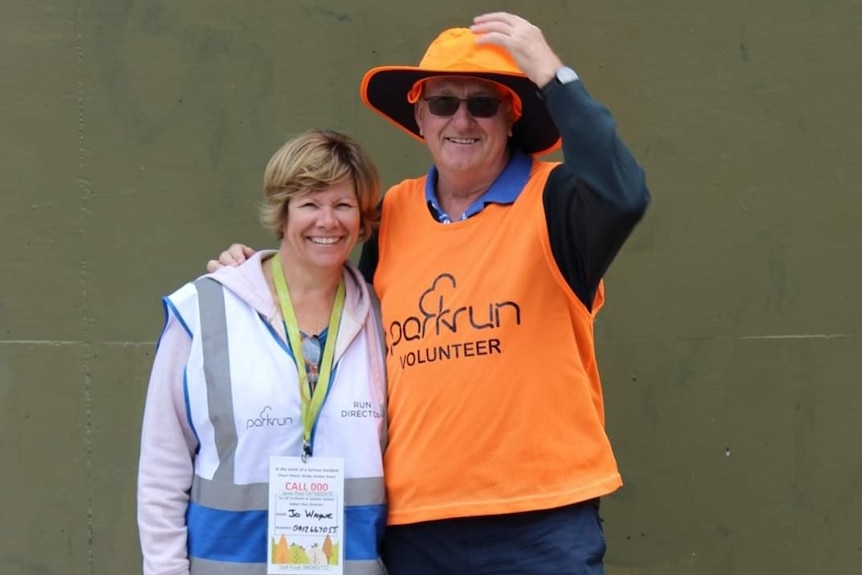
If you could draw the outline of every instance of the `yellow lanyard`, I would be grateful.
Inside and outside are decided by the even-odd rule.
[[[302,342],[298,324],[283,273],[279,253],[273,257],[272,272],[287,335],[295,360],[299,377],[303,431],[303,460],[312,454],[311,436],[328,390],[339,326],[345,300],[345,287],[343,279],[339,282],[331,314],[321,363],[318,383],[313,392],[309,385],[305,359],[302,352]]]

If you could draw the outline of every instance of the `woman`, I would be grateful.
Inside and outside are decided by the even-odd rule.
[[[382,455],[385,432],[385,378],[379,321],[374,312],[373,293],[348,258],[358,239],[366,239],[377,222],[379,179],[375,165],[353,139],[333,131],[311,131],[292,139],[273,155],[265,171],[265,200],[260,219],[281,240],[278,251],[262,251],[237,268],[224,268],[190,283],[164,299],[166,322],[156,353],[146,401],[138,481],[138,520],[146,574],[266,574],[267,562],[335,564],[343,559],[344,573],[385,573],[378,552],[385,520]],[[271,456],[288,456],[304,463],[330,457],[343,461],[343,484],[331,500],[343,496],[344,520],[332,522],[333,536],[311,544],[308,534],[289,532],[286,538],[268,529],[269,507],[279,508],[268,486]],[[283,515],[300,515],[293,508]]]

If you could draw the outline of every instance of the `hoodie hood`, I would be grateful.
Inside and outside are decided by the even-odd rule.
[[[269,322],[279,335],[287,341],[279,307],[274,300],[262,268],[263,261],[276,254],[277,250],[262,250],[257,252],[239,267],[223,267],[213,273],[204,275],[217,281],[250,306]],[[361,330],[372,308],[370,289],[353,263],[348,261],[344,266],[342,276],[345,282],[346,293],[345,306],[340,325],[335,353],[338,358]]]

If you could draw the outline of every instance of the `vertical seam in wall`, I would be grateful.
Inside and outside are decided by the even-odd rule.
[[[76,71],[77,127],[78,189],[81,199],[79,232],[82,246],[80,260],[79,279],[82,301],[81,318],[83,365],[83,453],[85,476],[84,481],[86,513],[86,530],[87,534],[86,553],[87,574],[95,575],[94,546],[94,493],[92,461],[93,444],[92,379],[91,375],[92,349],[90,326],[88,291],[89,278],[86,239],[86,225],[90,211],[89,200],[92,193],[92,188],[87,177],[87,155],[85,143],[85,77],[84,58],[85,54],[83,36],[84,0],[80,0],[76,4],[73,25],[75,41]]]

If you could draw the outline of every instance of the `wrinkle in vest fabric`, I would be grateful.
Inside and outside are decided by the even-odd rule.
[[[301,454],[302,428],[296,367],[288,347],[256,311],[213,279],[203,278],[182,288],[167,298],[192,333],[192,349],[184,377],[188,417],[199,443],[187,517],[188,545],[192,575],[257,575],[266,573],[267,542],[268,456]],[[336,360],[331,385],[313,435],[315,456],[345,458],[345,515],[344,570],[349,575],[378,575],[386,573],[378,554],[387,512],[382,474],[381,440],[385,418],[385,385],[371,374],[367,349],[377,349],[376,341],[370,347],[363,329]]]
[[[541,196],[554,163],[534,162],[530,178],[516,201],[510,205],[488,204],[481,213],[462,221],[442,225],[429,216],[424,194],[425,178],[404,181],[386,192],[379,234],[379,262],[373,283],[381,301],[386,336],[390,415],[389,442],[385,455],[389,524],[402,524],[448,518],[512,513],[558,507],[606,495],[622,484],[605,430],[602,391],[594,352],[593,313],[586,309],[571,290],[553,260]],[[601,306],[603,287],[598,287],[596,311]]]

